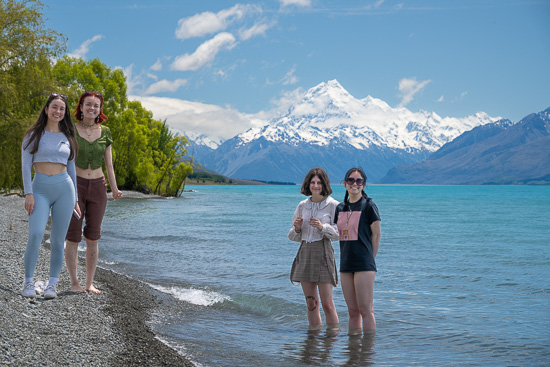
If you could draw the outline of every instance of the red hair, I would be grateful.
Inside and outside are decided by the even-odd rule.
[[[91,96],[99,98],[100,102],[100,112],[97,118],[96,119],[96,123],[101,124],[108,119],[106,115],[103,112],[103,102],[104,102],[102,94],[97,92],[85,91],[86,92],[82,93],[78,102],[74,115],[77,120],[81,121],[83,120],[81,106],[83,102],[86,97]]]

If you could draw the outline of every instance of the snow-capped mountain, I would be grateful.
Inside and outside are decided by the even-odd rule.
[[[192,141],[195,145],[207,147],[211,149],[215,149],[220,146],[223,142],[224,141],[219,138],[214,139],[210,137],[205,134],[199,134],[187,132],[184,132],[184,134],[191,143]]]
[[[280,181],[301,182],[309,169],[317,166],[326,169],[332,180],[341,180],[346,170],[354,166],[362,166],[372,182],[384,176],[389,169],[398,164],[412,164],[427,158],[431,153],[461,134],[477,126],[493,122],[499,119],[481,112],[465,118],[443,118],[432,112],[421,111],[414,113],[403,107],[393,108],[383,101],[370,96],[363,99],[356,99],[343,88],[336,79],[309,89],[301,100],[291,106],[285,114],[273,119],[261,128],[253,128],[226,141],[214,149],[200,149],[195,140],[195,161],[224,175],[236,178]]]
[[[543,112],[530,114],[515,124],[508,120],[501,120],[494,123],[476,127],[446,144],[426,160],[412,165],[402,165],[392,168],[380,182],[387,183],[465,185],[470,184],[476,185],[487,184],[512,184],[549,185],[550,179],[550,107]]]

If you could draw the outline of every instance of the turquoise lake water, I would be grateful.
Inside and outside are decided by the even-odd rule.
[[[347,335],[347,311],[340,286],[334,289],[334,297],[341,324],[341,332],[308,332],[304,298],[300,287],[293,286],[289,280],[290,267],[299,245],[288,240],[287,235],[295,207],[302,198],[299,186],[187,186],[182,198],[110,201],[103,226],[103,236],[100,242],[100,266],[143,280],[157,289],[162,302],[150,322],[159,338],[201,366],[549,366],[550,360],[550,187],[502,186],[401,186],[369,185],[366,190],[378,206],[382,220],[382,238],[378,255],[374,305],[378,331],[371,337],[351,337]],[[344,187],[336,184],[332,197],[343,201]],[[336,257],[339,264],[339,244],[334,242]]]

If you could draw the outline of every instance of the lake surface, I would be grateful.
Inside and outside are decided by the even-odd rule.
[[[376,335],[368,337],[347,336],[347,311],[340,285],[333,292],[341,324],[340,332],[308,332],[305,301],[300,287],[293,286],[289,280],[290,267],[300,244],[287,240],[293,213],[302,197],[299,186],[187,186],[182,198],[110,201],[103,226],[103,236],[100,242],[100,266],[143,280],[158,290],[162,301],[150,322],[159,338],[201,366],[529,366],[549,366],[550,360],[550,186],[400,186],[372,185],[365,189],[378,206],[382,220],[382,238],[377,260],[378,271],[375,284]],[[332,196],[340,202],[344,198],[344,187],[335,184]],[[336,257],[339,264],[339,243],[334,242]]]

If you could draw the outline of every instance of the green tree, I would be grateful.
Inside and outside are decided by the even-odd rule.
[[[59,57],[65,50],[66,41],[64,37],[53,30],[45,28],[41,11],[44,5],[39,1],[30,0],[26,1],[2,0],[0,4],[0,185],[0,191],[10,191],[22,188],[21,167],[21,142],[25,131],[35,120],[49,93],[53,91],[61,91],[51,73],[53,59]]]
[[[189,163],[184,162],[188,141],[183,137],[174,136],[165,122],[154,120],[151,112],[144,108],[139,101],[127,101],[125,77],[120,69],[112,70],[97,59],[87,61],[65,57],[54,66],[54,75],[58,81],[68,89],[72,100],[76,103],[82,91],[91,90],[102,93],[104,100],[104,112],[109,118],[104,124],[110,127],[113,139],[113,163],[118,185],[121,188],[172,196],[179,195],[183,182],[176,184],[192,170]]]
[[[165,195],[180,195],[186,176],[193,171],[190,162],[185,162],[187,139],[173,135],[165,122],[154,120],[151,112],[145,109],[139,102],[127,100],[127,87],[123,72],[117,69],[112,70],[98,59],[88,61],[65,56],[52,65],[52,61],[60,57],[66,50],[66,38],[53,30],[45,28],[41,11],[44,5],[38,0],[1,0],[0,8],[0,191],[9,191],[22,188],[21,165],[21,142],[25,131],[35,120],[49,93],[54,91],[68,95],[69,108],[75,108],[80,94],[85,90],[97,91],[104,96],[104,111],[108,118],[105,124],[111,128],[113,139],[113,158],[115,173],[120,187]]]

